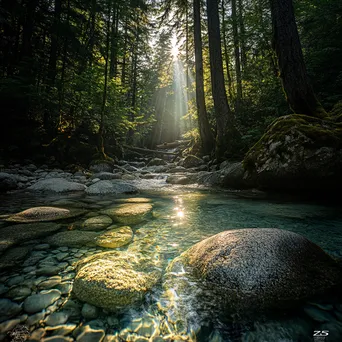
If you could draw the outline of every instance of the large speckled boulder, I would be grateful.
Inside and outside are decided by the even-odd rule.
[[[53,246],[68,247],[80,247],[85,246],[92,247],[96,246],[95,241],[96,236],[100,233],[91,231],[85,231],[73,230],[71,231],[66,231],[60,232],[49,237],[45,239],[45,243],[47,243]]]
[[[124,226],[117,228],[117,227],[110,229],[112,227],[109,227],[107,232],[103,233],[95,238],[95,242],[97,246],[108,248],[115,248],[120,247],[126,245],[132,241],[133,237],[133,233],[132,229],[128,226]]]
[[[193,155],[189,155],[184,158],[184,159],[179,162],[179,165],[184,167],[186,168],[190,168],[199,166],[205,163],[204,162],[201,158],[199,158]]]
[[[152,210],[152,205],[147,203],[128,203],[126,204],[122,204],[108,209],[103,211],[103,214],[107,215],[115,221],[128,225],[132,224],[136,224],[144,221],[150,214]]]
[[[288,115],[277,119],[274,123],[270,125],[263,137],[254,145],[246,155],[243,164],[248,173],[248,178],[260,188],[264,189],[293,190],[297,191],[306,190],[331,190],[342,189],[342,180],[340,176],[342,171],[342,118],[338,116],[328,118],[324,120],[303,115]]]
[[[91,185],[87,188],[86,192],[91,195],[117,194],[126,193],[134,193],[138,192],[137,188],[134,186],[129,184],[122,181],[118,181],[114,180],[115,181],[105,180],[101,180]]]
[[[342,270],[335,261],[319,247],[302,236],[292,232],[278,229],[268,229],[245,229],[225,231],[199,242],[173,261],[168,271],[179,266],[179,262],[183,263],[185,267],[191,274],[220,298],[220,303],[226,303],[226,308],[233,310],[250,310],[276,306],[324,292],[342,281]]]
[[[68,181],[68,180],[61,178],[49,178],[47,179],[39,180],[39,181],[32,185],[28,188],[29,190],[38,191],[50,192],[63,193],[65,192],[84,191],[87,187],[83,184]]]
[[[81,260],[77,268],[77,272],[74,283],[73,290],[78,299],[93,305],[115,311],[115,310],[139,303],[143,300],[147,292],[159,281],[160,273],[156,268],[152,260],[149,259],[141,254],[134,254],[126,252],[105,252]]]

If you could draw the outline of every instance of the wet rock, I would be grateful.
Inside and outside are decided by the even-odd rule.
[[[112,224],[112,220],[109,216],[103,215],[99,215],[101,216],[97,216],[87,219],[83,224],[83,230],[89,230],[93,231],[102,230],[106,228]]]
[[[31,296],[27,298],[24,302],[24,310],[28,313],[35,313],[47,308],[49,306],[59,299],[61,295],[60,291],[59,291],[55,289],[54,289],[46,291],[42,291],[38,294],[31,295]]]
[[[91,305],[87,303],[85,303],[82,308],[81,314],[86,320],[90,320],[95,319],[98,317],[99,313],[99,309],[95,306]]]
[[[7,320],[12,317],[17,315],[21,311],[21,307],[19,304],[8,299],[0,298],[0,320],[1,322]]]
[[[239,163],[229,163],[218,173],[223,176],[221,176],[221,186],[228,188],[239,189],[251,188],[255,185],[248,177],[247,173],[243,166],[241,162],[237,162]]]
[[[51,207],[35,207],[23,211],[13,215],[6,219],[6,221],[13,222],[21,222],[25,223],[30,222],[34,222],[51,221],[69,217],[70,215],[70,210],[66,209]]]
[[[179,165],[184,167],[186,168],[190,168],[199,166],[203,164],[204,162],[202,159],[197,157],[193,155],[189,155],[179,162]]]
[[[158,158],[153,158],[152,161],[151,159],[147,165],[148,167],[151,166],[162,166],[167,165],[167,162],[165,160]]]
[[[9,278],[6,283],[9,287],[14,286],[12,285],[16,285],[22,282],[23,282],[24,278],[23,276],[15,276],[10,278]]]
[[[22,247],[17,247],[11,248],[8,250],[1,256],[0,261],[0,269],[10,268],[20,263],[28,255],[32,248],[32,246],[20,246]]]
[[[115,248],[120,247],[126,245],[132,241],[133,239],[133,233],[132,229],[128,226],[124,226],[124,227],[115,228],[111,229],[95,238],[95,242],[97,246],[107,248]]]
[[[114,167],[114,163],[109,162],[105,161],[96,161],[92,162],[89,168],[90,170],[91,171],[95,173],[106,172],[112,172]]]
[[[74,331],[77,326],[76,324],[72,324],[68,323],[70,324],[64,324],[56,326],[51,327],[47,327],[48,332],[52,332],[52,336],[65,336],[70,334]]]
[[[45,317],[45,313],[43,312],[39,312],[37,313],[32,315],[28,317],[26,323],[29,327],[37,324],[41,322]]]
[[[57,265],[51,264],[46,264],[36,270],[36,274],[37,276],[41,275],[45,275],[50,276],[55,275],[62,271],[65,267],[66,266],[61,264]]]
[[[49,235],[54,232],[60,229],[62,227],[58,224],[54,223],[33,223],[29,224],[19,224],[6,227],[1,229],[1,233],[0,252],[11,246],[19,243]]]
[[[58,261],[62,261],[64,259],[69,256],[69,253],[62,253],[64,252],[56,254],[56,258]]]
[[[82,184],[68,181],[62,178],[50,178],[46,179],[40,180],[38,182],[28,188],[29,190],[36,191],[40,191],[53,192],[60,193],[67,192],[82,191],[86,190],[86,186]]]
[[[16,178],[12,175],[7,173],[1,172],[0,173],[0,192],[6,192],[11,190],[15,190],[17,187],[17,182]]]
[[[115,174],[111,172],[101,172],[93,175],[93,179],[106,180],[122,179],[120,174]]]
[[[68,300],[63,306],[63,311],[68,313],[70,319],[78,321],[81,317],[81,308],[80,304],[75,301],[70,299],[70,296]]]
[[[127,183],[120,181],[109,181],[103,180],[91,185],[87,188],[86,192],[91,195],[117,194],[126,193],[135,193],[138,191],[136,187]]]
[[[69,294],[72,290],[72,283],[70,282],[64,282],[62,283],[61,283],[55,286],[56,289],[60,291],[62,295],[67,294]]]
[[[40,251],[42,250],[46,250],[50,248],[50,245],[48,244],[41,244],[37,245],[33,248],[36,250]]]
[[[25,298],[31,294],[31,289],[27,287],[23,286],[20,286],[10,289],[6,295],[6,297],[10,298],[13,300],[17,301],[25,299]]]
[[[66,323],[69,317],[69,314],[66,312],[60,311],[62,312],[55,312],[48,316],[45,320],[46,325],[51,326],[55,326],[60,325]]]
[[[82,231],[75,230],[71,231],[66,231],[58,233],[49,237],[44,240],[51,245],[56,246],[78,247],[85,246],[94,246],[96,245],[94,241],[95,237],[99,234],[97,232],[87,231]]]
[[[0,295],[2,295],[8,291],[8,287],[6,286],[2,283],[0,283]]]
[[[304,312],[312,319],[317,322],[321,323],[330,322],[333,320],[333,315],[328,312],[324,310],[321,310],[314,306],[308,305],[304,308]]]
[[[49,279],[42,282],[38,284],[38,288],[41,289],[48,289],[53,288],[61,283],[61,277],[59,276],[54,276]]]
[[[113,219],[113,220],[127,225],[139,223],[143,221],[148,217],[152,210],[152,205],[145,203],[129,203],[113,207],[103,211],[103,213],[107,215]]]
[[[191,179],[189,179],[186,175],[182,174],[172,174],[174,175],[169,175],[166,180],[167,183],[173,184],[177,184],[182,185],[190,184],[192,183]]]
[[[44,338],[40,341],[45,342],[70,342],[74,341],[73,338],[64,336],[49,336],[51,337]]]
[[[134,304],[143,300],[146,293],[155,285],[159,278],[160,274],[157,270],[153,261],[142,255],[125,252],[108,252],[95,255],[85,259],[80,262],[74,283],[73,291],[78,298],[83,301],[93,305],[111,310],[114,310]]]
[[[278,229],[268,229],[245,229],[225,231],[202,241],[192,247],[171,263],[169,270],[179,262],[185,264],[187,270],[203,283],[205,281],[205,288],[209,288],[211,292],[220,297],[220,302],[232,310],[236,309],[249,310],[278,306],[322,292],[340,283],[342,279],[341,271],[337,263],[319,247],[302,236],[292,232]]]

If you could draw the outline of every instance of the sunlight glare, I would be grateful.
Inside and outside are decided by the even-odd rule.
[[[177,37],[174,35],[171,41],[172,42],[172,46],[171,53],[174,59],[177,59],[179,53],[179,49],[177,43]]]

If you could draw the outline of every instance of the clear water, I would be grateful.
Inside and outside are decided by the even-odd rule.
[[[335,257],[342,257],[342,213],[338,204],[330,203],[319,203],[308,200],[302,201],[291,198],[270,196],[257,192],[226,192],[174,186],[151,191],[145,189],[137,196],[151,198],[153,205],[153,219],[132,227],[135,233],[133,243],[119,250],[127,250],[133,253],[143,253],[161,262],[163,274],[169,262],[195,243],[224,230],[255,227],[285,229],[304,235]],[[122,312],[109,312],[101,310],[97,319],[87,320],[79,313],[63,324],[103,330],[106,335],[106,341],[264,341],[313,341],[314,330],[329,330],[329,335],[325,341],[342,341],[342,306],[339,297],[316,298],[292,311],[271,313],[254,318],[236,317],[226,317],[224,313],[215,312],[215,308],[205,307],[194,301],[191,292],[186,294],[177,293],[179,286],[171,287],[165,274],[158,286],[146,297],[146,301],[139,307],[129,308]],[[36,195],[27,193],[2,196],[0,200],[0,214],[14,213],[31,207],[45,205],[57,205],[66,208],[82,208],[86,210],[85,217],[79,217],[65,224],[65,229],[75,223],[81,223],[89,212],[96,213],[110,206],[117,197],[109,196],[98,197],[73,194],[69,195]],[[45,318],[28,328],[32,334],[32,341],[41,337],[37,332],[45,330],[45,338],[55,333],[53,329],[47,328],[45,320],[49,313],[62,310],[67,301],[74,301],[81,309],[82,303],[77,300],[72,293],[63,298],[64,302],[44,311]],[[39,277],[32,272],[25,274],[21,269],[28,266],[23,261],[22,265],[2,272],[0,277],[5,286],[15,275],[24,275],[25,280],[35,280]],[[89,253],[98,253],[105,249],[80,247],[81,259]],[[74,271],[60,271],[62,281],[72,282]],[[179,285],[182,281],[196,292],[196,286],[180,272]],[[306,314],[308,306],[317,309],[315,315]],[[47,255],[56,253],[58,248],[51,246],[47,251]],[[71,330],[67,337],[76,340],[77,332]],[[75,257],[77,250],[69,248],[67,252]],[[2,227],[9,225],[3,221],[0,225],[0,238]],[[32,294],[40,291],[34,286]],[[28,326],[24,319],[21,324]],[[5,338],[6,331],[0,337]],[[6,298],[6,291],[1,297]],[[16,284],[11,287],[21,286]],[[133,196],[121,196],[127,198]]]

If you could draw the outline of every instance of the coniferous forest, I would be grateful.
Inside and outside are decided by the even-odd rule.
[[[152,148],[159,144],[183,138],[192,140],[192,153],[226,159],[240,159],[261,137],[270,123],[280,116],[295,113],[324,118],[342,98],[342,6],[339,0],[281,1],[245,0],[199,1],[167,0],[163,1],[73,0],[2,0],[0,10],[1,69],[0,90],[1,114],[1,153],[5,159],[51,159],[64,163],[78,163],[87,165],[91,160],[105,155],[113,158],[122,156],[122,145]]]

